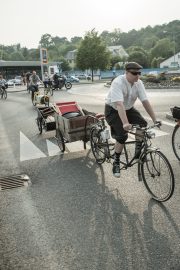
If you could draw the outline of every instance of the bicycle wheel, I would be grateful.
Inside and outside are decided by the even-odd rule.
[[[42,119],[41,118],[37,118],[36,121],[39,131],[40,134],[42,134]]]
[[[174,153],[178,160],[180,160],[180,126],[178,125],[177,124],[174,128],[172,136],[172,146]]]
[[[72,85],[70,82],[66,82],[65,85],[66,90],[67,89],[71,89]]]
[[[167,201],[173,195],[175,182],[174,184],[174,176],[173,171],[170,164],[168,160],[163,153],[158,150],[152,150],[146,154],[142,161],[141,167],[142,179],[148,191],[155,200],[161,202]]]
[[[90,142],[92,151],[97,163],[100,164],[104,163],[104,162],[106,159],[106,151],[108,146],[103,142],[101,137],[100,135],[100,131],[95,128],[97,127],[95,127],[91,129],[90,136]]]
[[[62,153],[63,152],[65,151],[65,144],[63,136],[60,130],[58,129],[56,129],[56,137],[58,145]]]
[[[2,98],[7,99],[7,91],[4,89],[2,93]]]
[[[50,95],[53,96],[53,88],[51,87],[50,86],[49,91]]]

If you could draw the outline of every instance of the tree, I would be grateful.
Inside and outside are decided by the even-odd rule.
[[[10,55],[10,59],[13,61],[24,61],[25,60],[24,57],[21,52],[15,52]]]
[[[110,53],[107,49],[101,38],[102,37],[99,37],[97,32],[94,31],[96,30],[92,30],[87,33],[84,38],[81,42],[80,46],[77,52],[76,62],[77,66],[78,67],[83,70],[87,69],[91,69],[92,75],[92,82],[93,80],[93,76],[94,70],[100,69],[104,69],[108,66],[110,58]]]
[[[44,34],[44,36],[43,34],[39,43],[43,48],[48,48],[52,46],[54,46],[54,41],[53,43],[52,36],[49,34]]]

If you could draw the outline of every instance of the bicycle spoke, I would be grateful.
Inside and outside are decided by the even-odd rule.
[[[152,151],[148,153],[147,154],[142,165],[142,176],[146,187],[148,191],[152,196],[155,199],[159,201],[165,201],[169,199],[172,196],[174,188],[174,177],[172,169],[166,157],[159,151]]]

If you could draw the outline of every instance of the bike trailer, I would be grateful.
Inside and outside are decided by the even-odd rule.
[[[43,127],[45,130],[46,131],[55,130],[56,128],[55,118],[54,117],[55,111],[53,107],[37,107],[38,117],[38,118],[41,122],[42,124],[43,122]]]
[[[89,136],[89,131],[92,124],[93,122],[94,124],[94,119],[85,115],[81,107],[74,101],[70,102],[57,102],[56,105],[56,112],[55,117],[56,125],[56,129],[58,129],[61,131],[62,135],[68,142],[72,142],[80,140],[85,140],[85,136],[86,134],[88,138]]]

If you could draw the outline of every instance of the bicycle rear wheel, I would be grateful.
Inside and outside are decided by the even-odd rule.
[[[66,82],[65,85],[66,90],[67,89],[71,89],[72,85],[70,82]]]
[[[106,161],[106,156],[107,144],[103,142],[101,137],[100,135],[100,131],[95,128],[97,127],[95,127],[91,129],[90,136],[90,142],[92,151],[97,163],[100,164],[104,163],[105,159]]]
[[[177,124],[174,128],[172,136],[172,146],[174,153],[178,160],[180,160],[180,126],[178,125]]]
[[[62,153],[63,152],[65,151],[65,144],[63,136],[60,130],[58,129],[56,129],[56,137],[58,145]]]
[[[146,187],[148,191],[155,200],[161,202],[167,201],[173,195],[175,182],[174,184],[174,176],[173,171],[170,164],[168,160],[163,153],[158,150],[152,150],[146,154],[142,161],[141,168],[142,178]]]
[[[4,88],[2,95],[2,98],[7,99],[7,92]]]

